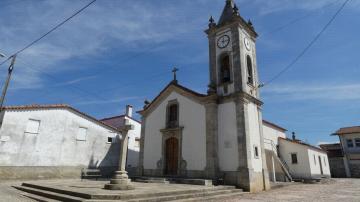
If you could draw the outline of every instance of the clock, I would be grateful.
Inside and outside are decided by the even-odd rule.
[[[244,39],[244,44],[247,50],[250,51],[251,49],[251,47],[250,40],[247,38]]]
[[[220,37],[217,42],[217,46],[222,49],[226,47],[227,47],[230,42],[230,37],[228,35],[224,35]]]

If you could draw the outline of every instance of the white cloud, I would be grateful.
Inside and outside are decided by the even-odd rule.
[[[194,25],[199,23],[200,19],[190,20],[184,14],[188,5],[184,4],[175,5],[170,3],[156,4],[146,1],[98,1],[87,9],[34,46],[22,53],[18,59],[26,64],[17,64],[17,70],[15,82],[16,88],[42,85],[41,71],[29,73],[29,65],[45,72],[55,73],[59,71],[66,71],[68,67],[54,68],[63,62],[78,57],[97,57],[109,49],[122,47],[125,51],[136,51],[143,50],[145,44],[158,44],[169,40],[199,27]],[[0,31],[1,51],[9,54],[13,53],[26,45],[72,14],[76,10],[82,7],[87,1],[58,0],[46,1],[32,1],[28,0],[18,4],[8,5],[4,10],[0,8]],[[199,0],[198,4],[204,4]]]
[[[141,99],[141,97],[134,96],[132,97],[124,97],[115,99],[105,100],[100,100],[86,101],[74,103],[73,104],[78,106],[83,105],[98,105],[105,104],[118,103],[131,100]]]
[[[327,84],[310,84],[295,84],[271,85],[263,89],[263,95],[267,97],[272,97],[272,98],[276,97],[282,100],[320,100],[324,101],[325,100],[329,101],[350,100],[360,100],[360,83],[344,84],[335,84],[331,83]]]

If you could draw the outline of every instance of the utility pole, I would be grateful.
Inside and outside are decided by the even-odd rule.
[[[8,69],[8,75],[4,86],[0,100],[0,111],[1,113],[3,109],[3,105],[5,98],[7,90],[11,77],[15,62],[16,58],[16,55],[11,56],[12,60],[11,59],[11,63]]]

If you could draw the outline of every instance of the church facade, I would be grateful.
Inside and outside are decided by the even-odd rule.
[[[210,82],[207,94],[200,94],[180,85],[176,80],[176,76],[152,102],[146,104],[143,110],[138,112],[142,115],[142,129],[140,141],[139,174],[143,176],[172,176],[189,178],[222,179],[226,185],[235,185],[246,190],[253,192],[269,189],[269,180],[265,154],[262,124],[261,102],[258,87],[259,83],[256,59],[256,39],[257,35],[251,23],[244,20],[239,14],[238,8],[232,0],[226,0],[226,4],[218,23],[210,18],[209,28],[205,31],[209,39]]]

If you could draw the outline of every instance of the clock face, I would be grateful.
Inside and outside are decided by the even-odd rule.
[[[250,40],[248,38],[245,38],[244,41],[245,46],[248,51],[252,50],[251,49],[251,47]]]
[[[220,37],[217,42],[217,46],[222,49],[223,48],[227,47],[230,42],[230,37],[228,35],[224,35]]]

